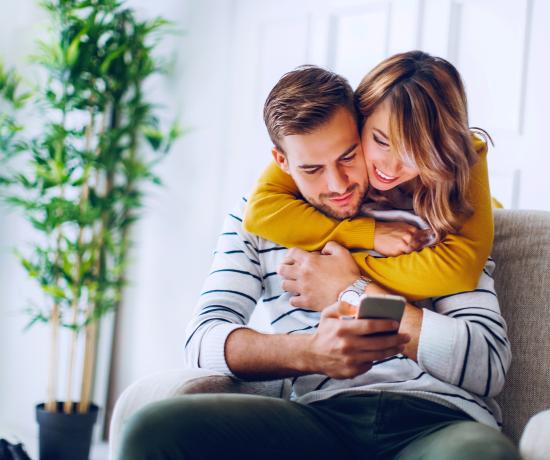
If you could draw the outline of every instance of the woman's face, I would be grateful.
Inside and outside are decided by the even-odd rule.
[[[415,178],[419,175],[419,170],[414,166],[405,164],[398,156],[395,151],[389,143],[388,135],[389,131],[390,109],[389,101],[384,101],[377,108],[368,118],[364,124],[361,135],[362,139],[362,144],[370,186],[382,191],[386,191],[403,184]]]

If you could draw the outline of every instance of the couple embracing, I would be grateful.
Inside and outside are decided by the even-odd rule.
[[[285,74],[271,91],[264,105],[264,120],[273,145],[273,162],[261,176],[253,193],[228,214],[217,244],[213,265],[185,336],[186,364],[247,381],[291,379],[292,389],[290,400],[250,394],[209,394],[189,395],[148,405],[127,422],[118,459],[276,458],[439,459],[519,459],[518,451],[500,431],[501,413],[493,398],[501,391],[512,356],[492,277],[495,262],[489,257],[494,233],[487,170],[487,134],[469,128],[465,93],[459,73],[448,61],[415,50],[386,59],[366,75],[354,93],[345,78],[319,67],[305,66]],[[407,300],[401,320],[343,318],[364,294],[402,294]],[[261,332],[248,326],[249,317],[257,307],[270,322]]]

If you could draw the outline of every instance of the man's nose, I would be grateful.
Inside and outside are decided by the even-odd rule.
[[[343,172],[336,169],[329,172],[328,177],[328,187],[330,192],[334,193],[343,194],[347,189],[349,184],[349,180],[347,176],[348,175]]]

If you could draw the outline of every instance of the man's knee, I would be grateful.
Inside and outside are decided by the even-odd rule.
[[[518,450],[510,440],[500,432],[488,426],[475,422],[461,422],[454,425],[448,434],[444,443],[446,452],[444,458],[451,460],[467,460],[476,458],[488,460],[520,460]]]
[[[126,420],[122,429],[119,453],[117,460],[127,460],[134,458],[137,460],[151,457],[151,451],[161,444],[162,425],[162,421],[158,416],[158,403],[152,403],[139,410]]]
[[[165,458],[164,453],[173,449],[172,442],[176,439],[182,440],[189,433],[186,428],[197,424],[197,420],[192,409],[185,407],[195,398],[190,395],[152,403],[139,410],[126,421],[122,429],[121,443],[117,460],[133,460]],[[188,436],[189,440],[186,444],[190,448],[194,436]],[[177,411],[177,419],[175,416]]]

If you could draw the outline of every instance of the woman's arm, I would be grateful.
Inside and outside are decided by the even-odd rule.
[[[486,160],[486,143],[474,137],[474,145],[480,156],[478,162],[472,167],[469,200],[474,209],[473,215],[465,221],[459,234],[451,234],[436,246],[396,257],[376,258],[364,253],[352,254],[362,272],[381,285],[412,300],[449,294],[474,289],[483,266],[491,250],[494,230]],[[291,177],[272,164],[260,178],[259,184],[248,203],[244,223],[245,230],[288,247],[298,247],[309,251],[321,249],[329,241],[335,241],[346,247],[371,249],[374,245],[375,221],[370,218],[349,219],[338,221],[327,217],[299,198],[299,192]]]

